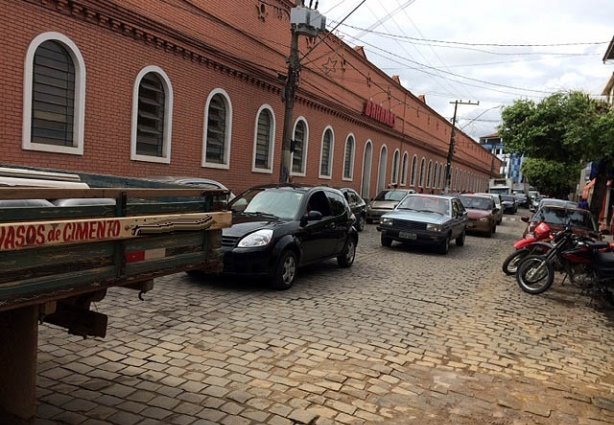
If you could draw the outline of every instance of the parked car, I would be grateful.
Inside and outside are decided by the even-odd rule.
[[[518,206],[528,208],[529,206],[529,200],[528,196],[525,193],[519,192],[513,195],[515,198]]]
[[[459,198],[454,196],[431,195],[421,194],[408,194],[396,207],[393,211],[383,215],[377,228],[381,233],[381,244],[386,247],[390,247],[393,241],[397,241],[405,243],[417,243],[434,244],[441,254],[448,254],[450,240],[455,240],[457,246],[463,246],[465,241],[465,232],[468,219],[468,215]]]
[[[461,195],[460,199],[468,214],[467,232],[477,232],[485,234],[490,238],[496,231],[497,222],[496,213],[496,208],[493,200],[490,196],[478,195]]]
[[[499,225],[502,223],[503,217],[503,208],[502,204],[501,195],[500,194],[492,193],[474,193],[477,195],[483,195],[490,196],[493,200],[495,204],[496,212],[495,211],[496,224]]]
[[[503,194],[501,195],[503,212],[507,214],[507,213],[511,214],[515,214],[517,213],[518,205],[517,206],[516,198],[512,195]]]
[[[541,207],[545,205],[558,206],[565,208],[577,208],[577,203],[572,201],[559,199],[557,198],[542,198],[539,202],[538,207],[537,205],[537,210],[541,208]]]
[[[575,207],[568,207],[557,205],[544,204],[531,217],[525,216],[520,219],[528,223],[527,227],[523,233],[523,239],[531,235],[538,224],[544,222],[549,225],[553,233],[563,229],[566,225],[570,226],[575,234],[601,240],[602,236],[592,215],[589,211]]]
[[[367,205],[366,219],[368,223],[378,222],[383,214],[392,211],[399,202],[409,193],[415,193],[415,191],[411,189],[384,189]]]
[[[235,198],[235,194],[223,184],[215,180],[206,178],[192,177],[161,176],[156,177],[150,177],[149,179],[161,182],[187,186],[194,187],[199,187],[213,189],[219,189],[223,190],[228,191],[228,197],[227,201],[230,202]]]
[[[365,226],[366,220],[366,213],[367,205],[363,198],[354,190],[350,188],[343,188],[339,190],[343,193],[343,194],[347,201],[355,217],[355,227],[359,232],[363,230]]]
[[[233,225],[222,230],[222,248],[224,255],[224,273],[242,275],[252,277],[265,277],[271,280],[272,286],[278,289],[287,289],[291,287],[295,279],[298,268],[305,265],[335,258],[341,267],[350,267],[354,261],[358,235],[353,225],[354,218],[346,199],[339,190],[327,187],[303,187],[292,185],[270,185],[251,188],[235,198],[228,206],[233,214]]]

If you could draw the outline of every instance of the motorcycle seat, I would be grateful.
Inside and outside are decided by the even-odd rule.
[[[608,242],[600,241],[597,241],[593,242],[587,242],[587,244],[591,249],[595,250],[604,249],[609,247],[609,243]]]
[[[597,252],[595,255],[595,270],[599,276],[603,277],[606,276],[614,276],[614,252]]]

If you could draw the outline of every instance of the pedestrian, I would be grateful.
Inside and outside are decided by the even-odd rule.
[[[580,203],[579,201],[578,208],[589,210],[589,206],[588,202],[585,198],[581,198]]]

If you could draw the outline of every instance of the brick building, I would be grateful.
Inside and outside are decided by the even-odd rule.
[[[207,177],[219,180],[238,193],[251,185],[275,182],[279,179],[284,108],[282,97],[290,39],[290,10],[295,4],[287,0],[252,0],[224,2],[197,0],[0,0],[1,36],[5,42],[0,63],[2,150],[1,164],[138,177],[170,175]],[[294,112],[293,182],[353,187],[369,198],[389,184],[439,191],[444,187],[444,172],[452,125],[428,106],[424,100],[401,87],[398,77],[391,78],[371,64],[361,48],[353,49],[330,33],[323,41],[300,37],[301,71]],[[458,130],[452,173],[452,190],[485,190],[493,160],[491,154]]]

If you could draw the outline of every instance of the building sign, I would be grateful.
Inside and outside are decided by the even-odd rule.
[[[94,242],[136,238],[142,235],[166,233],[181,231],[194,231],[220,229],[231,225],[231,216],[229,212],[216,212],[214,213],[197,213],[126,217],[73,220],[62,220],[54,221],[0,224],[0,252],[45,246]]]
[[[372,101],[366,101],[364,109],[363,114],[380,122],[390,127],[394,127],[395,123],[396,116],[389,110],[387,110]]]

